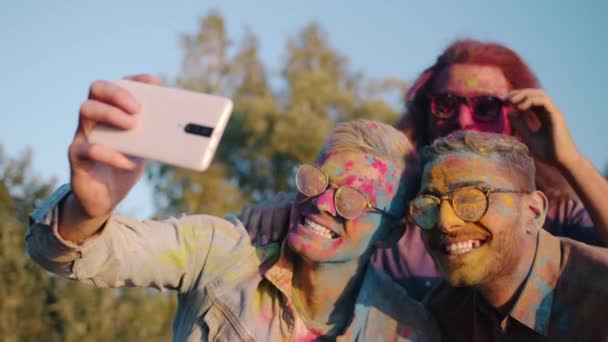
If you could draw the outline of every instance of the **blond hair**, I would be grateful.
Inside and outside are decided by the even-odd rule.
[[[376,121],[364,119],[358,119],[337,124],[331,133],[323,149],[319,155],[319,160],[335,153],[352,152],[369,154],[382,159],[403,170],[399,183],[400,203],[395,210],[405,213],[405,204],[415,195],[420,183],[420,176],[417,157],[415,149],[406,135],[392,126]]]
[[[389,125],[376,121],[364,119],[358,119],[337,124],[330,134],[321,153],[322,156],[332,154],[338,152],[359,152],[369,154],[396,163],[401,166],[405,166],[405,162],[415,151],[413,146],[407,137],[400,131]]]

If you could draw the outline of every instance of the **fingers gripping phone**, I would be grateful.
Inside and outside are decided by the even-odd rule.
[[[103,144],[124,153],[137,157],[159,161],[173,165],[199,171],[204,171],[208,168],[231,114],[233,105],[231,100],[227,98],[195,92],[147,84],[126,80],[121,80],[114,83],[130,91],[136,99],[142,104],[142,110],[136,114],[138,123],[134,129],[124,130],[104,125],[97,125],[88,137],[89,142]]]

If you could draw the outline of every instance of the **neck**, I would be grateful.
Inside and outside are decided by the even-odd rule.
[[[327,326],[330,331],[340,331],[350,319],[354,309],[354,305],[365,270],[367,262],[363,263],[357,260],[341,263],[313,263],[299,257],[294,266],[293,289],[293,298],[300,306],[299,310],[303,310],[302,314],[316,323]]]
[[[486,301],[490,305],[496,309],[500,313],[504,315],[508,314],[512,308],[517,297],[532,267],[535,258],[536,250],[536,240],[532,245],[522,248],[524,253],[516,266],[507,271],[481,286],[477,287],[478,291]]]

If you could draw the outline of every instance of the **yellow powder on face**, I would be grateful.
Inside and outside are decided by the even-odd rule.
[[[474,77],[467,77],[466,82],[466,86],[471,89],[478,89],[479,87],[479,79],[478,79]]]

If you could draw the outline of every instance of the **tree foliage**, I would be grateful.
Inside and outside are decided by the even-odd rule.
[[[284,57],[269,69],[260,58],[261,45],[254,33],[247,29],[238,43],[233,43],[227,32],[223,18],[218,13],[212,12],[200,19],[198,32],[181,36],[180,44],[184,54],[181,72],[174,81],[176,85],[183,88],[228,96],[234,100],[234,112],[210,169],[202,174],[157,164],[148,168],[147,175],[155,191],[154,200],[160,216],[179,212],[221,214],[240,211],[244,203],[262,199],[276,192],[290,189],[292,172],[297,164],[312,161],[332,126],[337,122],[361,117],[372,118],[391,123],[401,114],[386,100],[391,96],[403,94],[404,82],[396,79],[373,79],[360,72],[353,71],[347,58],[331,46],[326,34],[318,24],[311,23],[287,39]],[[41,180],[32,169],[30,150],[16,157],[5,156],[0,145],[0,284],[0,341],[111,341],[170,340],[172,318],[176,305],[175,298],[142,289],[94,289],[48,274],[25,255],[23,238],[28,224],[28,216],[39,201],[45,198],[56,185],[54,180]]]
[[[55,186],[55,180],[42,180],[33,172],[31,164],[31,151],[25,151],[22,155],[12,158],[5,155],[0,144],[0,332],[0,340],[9,342],[16,341],[96,341],[169,340],[171,335],[171,322],[176,300],[141,289],[110,290],[90,288],[49,274],[27,257],[24,250],[24,237],[28,221],[28,216],[38,202],[48,196]]]
[[[360,72],[353,71],[347,58],[330,45],[327,35],[317,23],[311,23],[287,39],[284,59],[275,68],[268,68],[260,58],[260,43],[253,32],[246,30],[241,40],[235,45],[228,35],[224,21],[220,14],[212,12],[200,19],[198,33],[183,35],[180,40],[184,55],[181,73],[175,81],[178,87],[228,96],[234,100],[234,111],[210,169],[201,174],[158,164],[148,170],[149,179],[154,188],[156,206],[160,214],[193,213],[207,213],[219,215],[240,211],[244,203],[263,199],[279,191],[290,190],[293,186],[291,179],[295,166],[303,162],[313,162],[328,133],[336,122],[358,118],[371,118],[390,123],[396,122],[401,112],[389,104],[386,98],[403,93],[406,83],[397,79],[373,79]]]

